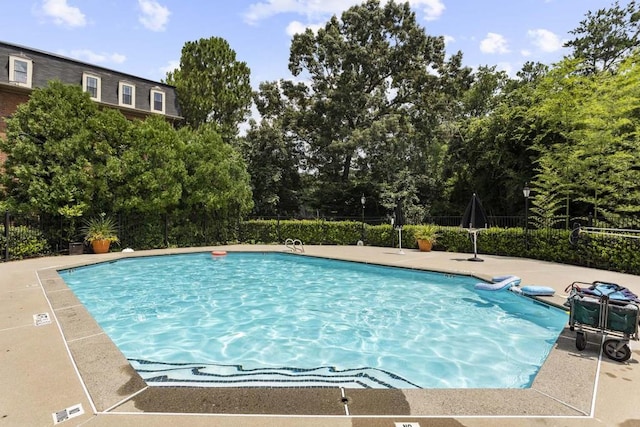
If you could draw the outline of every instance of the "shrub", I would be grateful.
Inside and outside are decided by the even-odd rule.
[[[48,243],[44,237],[41,231],[27,226],[15,226],[9,228],[9,257],[12,259],[21,259],[43,255],[50,253],[50,248]],[[5,235],[4,225],[0,225],[0,244],[1,256],[4,256],[7,243]]]

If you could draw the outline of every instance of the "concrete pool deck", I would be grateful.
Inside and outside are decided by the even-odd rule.
[[[83,413],[62,421],[61,425],[103,426],[175,425],[260,426],[412,426],[640,426],[640,366],[640,344],[631,340],[632,357],[628,362],[619,363],[600,356],[600,342],[597,334],[590,334],[587,348],[581,352],[575,349],[575,333],[567,330],[561,335],[530,389],[363,390],[330,388],[288,389],[249,388],[216,389],[148,387],[58,276],[57,270],[124,257],[219,250],[236,251],[287,251],[283,245],[236,245],[204,248],[173,249],[110,254],[49,257],[0,264],[0,426],[54,426],[55,414],[81,404]],[[552,302],[562,304],[566,298],[565,287],[575,281],[590,282],[597,280],[619,283],[640,295],[640,277],[631,275],[525,259],[479,255],[485,262],[468,262],[470,255],[435,251],[427,253],[405,248],[403,254],[392,248],[345,246],[306,246],[304,254],[309,255],[478,276],[487,279],[496,275],[513,274],[522,278],[522,285],[541,285],[553,287],[557,292]],[[34,315],[43,324],[36,326]]]

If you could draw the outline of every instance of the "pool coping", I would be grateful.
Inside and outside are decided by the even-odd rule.
[[[126,359],[77,299],[58,274],[58,270],[66,269],[128,257],[159,255],[154,252],[137,252],[132,254],[110,254],[109,259],[93,259],[58,269],[38,270],[38,276],[65,340],[66,345],[96,413],[129,414],[137,413],[234,414],[313,416],[388,417],[454,417],[467,416],[552,417],[585,418],[592,417],[600,355],[599,346],[595,343],[582,352],[576,352],[572,335],[567,329],[562,333],[529,389],[414,389],[392,390],[312,388],[219,388],[148,386],[129,364]],[[163,255],[178,253],[203,252],[202,248],[163,251]],[[471,274],[455,271],[429,268],[428,270],[456,274],[465,274],[482,278],[483,274]],[[307,251],[304,255],[324,257],[324,255]],[[381,262],[364,261],[373,264],[399,266]],[[271,247],[272,252],[284,252],[280,247]],[[259,247],[252,250],[263,252],[270,248]],[[226,249],[248,251],[247,247]],[[355,259],[336,258],[361,262]]]

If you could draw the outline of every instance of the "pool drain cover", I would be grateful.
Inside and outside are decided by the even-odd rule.
[[[72,406],[52,414],[54,422],[54,424],[58,424],[67,420],[84,414],[84,411],[81,404],[77,404]]]

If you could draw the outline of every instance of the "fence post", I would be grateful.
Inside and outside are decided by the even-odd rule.
[[[9,259],[10,254],[9,249],[9,231],[10,215],[8,210],[5,211],[4,226],[5,248],[4,255],[5,261],[8,261]]]

